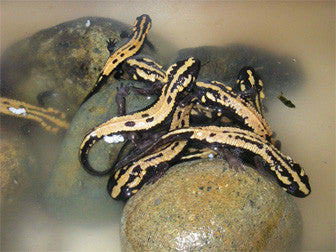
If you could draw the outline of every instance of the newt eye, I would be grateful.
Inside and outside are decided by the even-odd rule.
[[[287,160],[290,165],[293,165],[293,159],[291,157],[287,156]]]
[[[293,183],[289,185],[287,189],[288,191],[289,192],[294,195],[300,194],[303,193],[299,191],[299,187],[298,187],[297,183],[293,182]]]
[[[295,163],[292,161],[291,166],[292,166],[292,170],[293,170],[299,174],[301,174],[303,170],[299,164]]]

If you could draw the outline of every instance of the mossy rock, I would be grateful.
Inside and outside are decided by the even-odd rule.
[[[2,56],[1,67],[1,95],[11,98],[24,101],[31,104],[54,108],[67,113],[68,117],[72,118],[84,98],[89,92],[95,83],[100,72],[109,56],[106,40],[111,39],[117,41],[117,48],[127,42],[132,30],[131,26],[109,18],[93,17],[85,17],[63,23],[41,31],[26,39],[20,41],[8,48]],[[149,32],[148,39],[149,43],[145,43],[141,50],[141,54],[151,57],[162,65],[166,65],[172,46],[162,39]],[[108,84],[117,81],[110,76]],[[133,19],[128,22],[133,24]]]
[[[283,191],[279,185],[269,178],[262,175],[250,167],[245,166],[245,172],[229,169],[227,163],[222,160],[200,160],[180,164],[173,167],[161,178],[156,183],[146,185],[134,196],[127,203],[124,209],[121,225],[121,234],[122,244],[125,251],[157,251],[161,250],[206,251],[232,251],[271,250],[290,250],[297,249],[300,242],[302,227],[301,217],[292,197]]]

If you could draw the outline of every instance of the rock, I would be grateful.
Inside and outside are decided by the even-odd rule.
[[[61,130],[56,134],[46,130],[36,120],[29,120],[24,117],[20,118],[8,115],[1,114],[1,136],[13,142],[13,144],[19,142],[19,146],[23,146],[19,150],[23,149],[22,152],[33,160],[38,160],[33,167],[33,181],[29,180],[33,185],[37,192],[44,188],[46,182],[50,177],[51,168],[55,161],[60,148],[60,144],[65,133],[65,129]],[[35,112],[36,114],[36,110],[31,110]]]
[[[84,104],[78,111],[73,119],[62,144],[61,151],[51,174],[48,187],[45,194],[46,203],[51,212],[63,220],[79,218],[91,222],[106,221],[106,216],[110,215],[119,217],[118,213],[121,213],[122,204],[112,200],[108,194],[106,189],[108,177],[96,177],[88,174],[81,166],[78,155],[81,143],[85,135],[93,128],[117,115],[117,107],[115,101],[116,90],[120,85],[119,81],[116,83],[108,86],[95,95]],[[104,170],[111,166],[123,144],[107,144],[103,139],[94,145],[90,153],[89,158],[93,167]],[[131,92],[126,101],[127,113],[141,109],[149,105],[154,102],[154,98],[149,98],[139,95],[135,95]],[[139,88],[145,85],[139,82],[123,81],[124,86],[135,84]]]
[[[167,250],[200,251],[229,251],[272,250],[294,250],[299,243],[302,226],[301,217],[292,197],[283,191],[278,184],[249,167],[245,168],[246,172],[229,169],[227,163],[221,160],[202,160],[179,164],[173,167],[161,178],[154,184],[145,185],[141,190],[126,203],[121,223],[121,233],[122,245],[125,251],[152,251]]]
[[[2,132],[0,139],[0,188],[1,194],[0,200],[1,206],[7,205],[17,200],[32,187],[32,175],[36,172],[37,168],[37,163],[35,158],[31,154],[22,138],[16,137],[12,135]]]
[[[266,101],[271,98],[272,99],[279,95],[280,91],[289,90],[299,87],[302,83],[302,68],[296,59],[292,57],[284,55],[280,55],[273,52],[266,51],[265,49],[257,48],[241,44],[234,44],[223,47],[215,47],[207,46],[183,49],[178,52],[177,60],[192,56],[197,58],[202,61],[202,65],[198,80],[214,80],[223,82],[232,85],[236,83],[236,79],[240,69],[244,66],[253,66],[261,77],[265,87]]]
[[[89,92],[95,83],[100,72],[109,56],[106,41],[111,38],[118,42],[117,47],[126,43],[132,30],[131,26],[122,23],[112,19],[95,17],[84,17],[75,20],[63,23],[41,31],[13,45],[2,55],[1,68],[1,95],[36,105],[54,108],[67,113],[69,120],[73,116],[82,100]],[[148,37],[149,43],[145,43],[140,54],[146,55],[165,65],[172,49],[171,45],[154,35],[150,31]],[[107,84],[115,82],[114,78],[110,77]],[[136,17],[128,22],[132,25]]]

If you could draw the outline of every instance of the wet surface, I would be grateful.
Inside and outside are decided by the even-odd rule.
[[[218,250],[233,251],[250,250],[296,250],[301,238],[302,226],[301,217],[292,197],[283,191],[274,181],[262,176],[252,168],[244,166],[245,172],[238,172],[229,168],[227,162],[203,160],[179,164],[173,167],[156,183],[146,185],[134,196],[127,203],[124,209],[121,225],[121,239],[126,251],[155,251],[159,250],[210,251]]]
[[[335,6],[334,2],[314,3],[309,2],[297,3],[215,2],[191,3],[187,4],[182,2],[155,4],[148,2],[136,5],[118,2],[118,8],[113,2],[100,5],[95,2],[88,2],[81,4],[70,2],[57,3],[45,2],[14,2],[1,3],[1,19],[2,23],[1,46],[2,51],[11,44],[44,28],[48,28],[60,23],[84,16],[104,16],[119,20],[131,25],[135,17],[145,13],[149,14],[154,22],[151,32],[170,42],[179,49],[203,46],[226,46],[233,43],[246,44],[292,58],[292,65],[299,65],[303,76],[299,88],[282,90],[296,105],[295,109],[286,108],[276,97],[268,101],[268,112],[266,116],[277,136],[282,142],[284,152],[289,153],[304,167],[310,179],[313,192],[308,198],[296,200],[303,218],[303,249],[334,249],[335,245],[334,223],[335,219],[335,159],[334,137],[335,133],[334,113],[335,107],[335,61],[334,10]],[[20,200],[15,208],[9,209],[6,216],[2,215],[2,229],[7,231],[1,235],[1,244],[4,249],[38,250],[109,249],[120,249],[118,235],[119,221],[113,221],[106,217],[107,222],[114,225],[75,225],[71,222],[65,223],[45,210],[41,202],[44,186],[36,193],[29,192],[25,200]],[[56,158],[50,151],[44,157],[42,174],[53,166],[44,161],[54,162]],[[67,50],[71,44],[60,43],[58,49]],[[79,74],[88,69],[82,63],[82,68],[77,69]],[[273,72],[269,72],[261,78],[273,78]],[[35,127],[27,132],[36,137]],[[56,97],[52,96],[45,99],[45,103],[52,101]],[[37,102],[36,97],[41,90],[28,101]],[[9,126],[16,126],[17,122],[10,120]],[[28,69],[24,67],[19,70],[24,72]],[[35,143],[43,140],[39,136]],[[45,147],[51,148],[48,141]],[[36,144],[30,146],[36,150]],[[38,229],[39,233],[31,232]],[[40,230],[44,231],[42,236]]]

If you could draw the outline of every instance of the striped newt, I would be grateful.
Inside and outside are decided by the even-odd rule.
[[[193,93],[198,98],[199,102],[205,105],[216,109],[219,114],[228,115],[233,119],[244,125],[249,129],[268,141],[273,142],[271,128],[263,117],[254,107],[239,96],[239,95],[232,91],[232,88],[220,82],[216,81],[212,81],[208,82],[196,82],[194,86]]]
[[[271,129],[262,115],[262,114],[257,111],[262,111],[262,107],[260,103],[256,108],[248,102],[239,95],[234,92],[231,87],[217,81],[212,81],[208,82],[196,82],[194,86],[193,93],[198,99],[199,103],[216,109],[218,116],[224,115],[228,115],[233,119],[244,125],[251,130],[269,141],[273,142]],[[140,79],[145,81],[152,82],[157,76],[160,80],[164,74],[162,67],[156,63],[154,68],[152,67],[153,63],[148,59],[140,60],[137,59],[130,62],[127,67],[132,72],[131,76],[135,79]],[[241,73],[245,72],[249,77],[249,81],[252,85],[257,79],[259,84],[257,91],[262,93],[256,96],[264,97],[262,90],[262,83],[259,77],[253,77],[258,75],[251,71],[252,68],[243,68],[240,73],[240,80],[247,77]],[[151,65],[146,64],[147,60]],[[244,90],[240,93],[244,94]]]
[[[262,159],[262,165],[273,174],[284,191],[298,197],[305,197],[309,195],[311,191],[308,178],[304,171],[299,164],[294,162],[290,157],[282,153],[270,143],[266,141],[258,135],[250,131],[232,127],[204,126],[206,127],[197,127],[179,128],[171,131],[164,135],[145,151],[150,154],[137,160],[134,163],[119,170],[110,179],[108,185],[108,190],[112,198],[119,200],[126,200],[133,195],[146,183],[155,175],[155,171],[164,169],[160,166],[175,159],[175,162],[184,161],[182,156],[178,152],[182,150],[172,146],[180,140],[195,142],[211,149],[216,152],[221,153],[223,149],[231,149],[240,148],[245,152],[234,152],[237,155],[251,154]],[[160,151],[150,152],[160,147]],[[169,168],[165,166],[164,171]]]
[[[264,113],[263,104],[262,100],[266,97],[263,91],[263,83],[261,79],[253,67],[248,66],[244,66],[239,72],[237,79],[236,85],[234,89],[234,91],[256,108],[256,109],[262,116]]]
[[[177,104],[176,101],[180,93],[193,83],[198,75],[200,68],[200,61],[191,57],[186,60],[180,61],[170,66],[165,76],[164,85],[160,96],[156,102],[149,108],[145,110],[122,116],[114,117],[90,131],[84,138],[80,147],[79,155],[81,164],[84,167],[86,171],[95,175],[106,175],[106,172],[97,173],[89,163],[88,156],[90,148],[98,141],[103,138],[109,138],[109,142],[117,143],[125,141],[123,134],[130,132],[138,132],[151,129],[160,124],[170,116]]]
[[[192,110],[195,105],[194,100],[187,105],[183,106],[180,103],[177,107],[172,117],[169,130],[177,129],[178,128],[189,127],[190,125],[189,119],[191,115],[190,111]],[[153,143],[161,136],[166,133],[162,133],[158,136],[153,136],[151,140],[147,143],[130,151],[130,153],[124,158],[116,163],[113,170],[119,169],[123,167],[123,170],[129,164],[148,154],[148,150]],[[187,145],[185,149],[180,149],[181,152],[183,150],[183,156],[179,154],[181,160],[185,161],[197,159],[208,158],[212,158],[218,155],[216,152],[208,148],[201,148],[189,146]],[[170,163],[172,158],[178,155],[177,148],[172,150],[172,153],[163,149],[169,148],[169,145],[164,147],[158,148],[163,154],[168,153],[166,157],[166,162]],[[179,143],[181,148],[183,144],[186,145],[186,143]]]
[[[113,174],[111,176],[108,182],[107,189],[112,198],[118,200],[126,200],[135,194],[144,184],[157,179],[164,173],[166,169],[170,167],[171,162],[181,155],[186,146],[189,141],[181,139],[177,141],[172,142],[160,147],[152,153],[142,158],[141,157],[148,152],[143,151],[141,156],[137,155],[137,161],[131,162],[135,160],[127,160],[132,163],[129,165],[124,165]],[[170,130],[172,130],[183,127],[189,127],[189,119],[190,111],[193,105],[192,103],[185,107],[177,106],[172,119]]]
[[[254,132],[233,127],[204,126],[206,127],[192,127],[174,130],[161,137],[153,146],[165,144],[166,142],[175,141],[179,139],[188,139],[191,141],[196,141],[202,143],[216,151],[219,148],[239,148],[262,158],[265,164],[265,167],[274,174],[281,187],[287,192],[297,197],[305,197],[309,195],[311,191],[308,178],[304,171],[299,164],[294,162],[290,157],[282,153],[270,143]]]
[[[124,62],[123,67],[124,67],[126,72],[135,80],[137,80],[154,83],[163,83],[166,74],[162,66],[150,59],[145,57],[134,57],[128,59]]]
[[[53,133],[57,133],[61,130],[65,130],[69,127],[69,123],[67,122],[66,117],[64,113],[59,111],[52,108],[44,108],[36,106],[20,101],[3,97],[0,97],[0,113],[3,114],[20,118],[24,118],[30,120],[38,122],[44,129]]]
[[[146,36],[149,31],[151,27],[151,20],[148,15],[144,14],[136,18],[136,20],[133,26],[133,33],[131,38],[128,42],[113,53],[109,57],[100,73],[96,82],[94,86],[89,93],[83,100],[82,104],[85,102],[100,89],[103,81],[110,75],[112,71],[116,69],[118,65],[128,58],[134,55],[139,51],[143,44]]]

